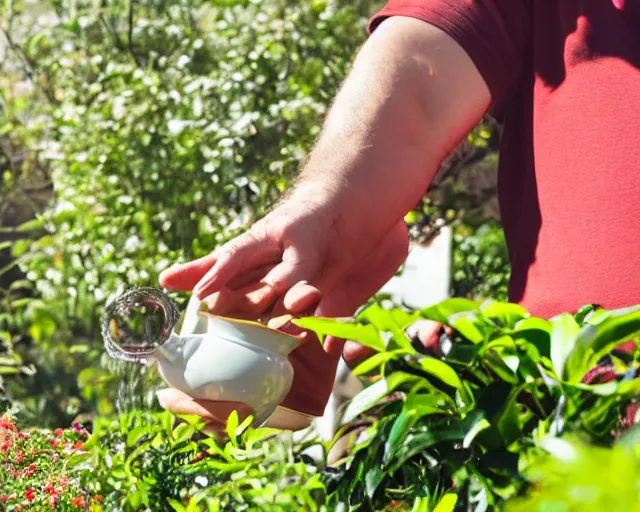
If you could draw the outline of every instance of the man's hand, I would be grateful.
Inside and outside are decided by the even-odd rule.
[[[371,240],[368,245],[343,235],[330,204],[315,208],[311,217],[308,208],[310,203],[295,195],[283,203],[245,234],[237,238],[210,256],[182,265],[176,265],[162,273],[160,281],[164,288],[187,291],[199,283],[200,296],[214,314],[238,318],[260,319],[272,327],[301,336],[305,343],[290,355],[295,374],[291,392],[283,402],[282,406],[313,416],[320,416],[331,392],[337,363],[342,350],[342,340],[327,339],[323,348],[315,336],[302,332],[289,322],[282,323],[283,315],[302,316],[350,316],[394,274],[406,257],[409,238],[403,221],[380,240]],[[174,412],[199,414],[214,424],[222,422],[235,406],[199,401],[173,391],[164,391],[159,396],[162,406]]]

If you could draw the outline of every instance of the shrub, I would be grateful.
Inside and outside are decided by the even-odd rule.
[[[456,510],[487,510],[524,491],[525,475],[521,469],[531,466],[531,476],[546,439],[576,433],[588,436],[589,441],[610,447],[619,434],[635,422],[635,402],[640,386],[637,370],[638,353],[634,343],[640,335],[640,306],[608,312],[589,305],[575,315],[563,314],[548,321],[532,317],[520,306],[493,301],[477,302],[458,297],[414,313],[373,304],[361,311],[355,322],[308,318],[296,321],[297,325],[314,330],[320,336],[330,335],[357,340],[379,352],[356,368],[355,373],[365,377],[368,386],[347,405],[341,435],[351,435],[355,445],[327,487],[331,506],[381,509],[393,501],[412,505],[417,496],[428,511],[449,493],[457,496]],[[412,343],[403,330],[418,318],[432,319],[444,325],[439,345],[428,352]]]
[[[344,457],[329,467],[322,456],[311,458],[308,449],[316,444],[326,454],[331,444],[312,439],[294,442],[291,435],[270,429],[252,429],[232,414],[227,425],[228,440],[217,441],[200,433],[203,423],[196,417],[183,417],[179,423],[168,413],[134,411],[117,417],[96,419],[89,439],[79,424],[64,432],[31,431],[29,438],[4,420],[0,434],[11,446],[0,445],[0,495],[41,498],[40,504],[47,507],[45,487],[52,473],[64,477],[71,490],[60,500],[81,498],[95,510],[229,510],[343,510],[484,511],[506,506],[506,510],[545,510],[559,501],[564,510],[600,511],[603,503],[615,504],[619,510],[636,510],[638,502],[638,431],[632,428],[636,414],[635,398],[640,387],[635,344],[640,334],[640,307],[609,311],[589,306],[574,315],[563,314],[548,321],[530,316],[519,306],[491,301],[480,303],[464,299],[451,299],[421,311],[387,310],[373,303],[350,322],[311,318],[296,321],[323,336],[329,334],[358,340],[379,352],[356,369],[367,385],[348,405],[336,440],[345,436],[352,442]],[[443,323],[440,345],[431,354],[415,347],[402,330],[419,317]],[[30,472],[26,453],[51,470],[26,475],[24,480],[8,478],[17,470]],[[60,438],[67,443],[56,460],[47,463],[52,442]],[[593,468],[609,467],[606,477]]]

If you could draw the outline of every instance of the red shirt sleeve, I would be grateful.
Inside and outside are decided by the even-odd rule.
[[[529,1],[525,0],[390,0],[383,9],[372,18],[369,25],[370,33],[385,19],[392,16],[405,16],[419,19],[438,27],[457,41],[473,61],[484,79],[492,95],[492,107],[494,111],[504,104],[513,86],[521,75],[525,54],[530,32],[530,22]]]

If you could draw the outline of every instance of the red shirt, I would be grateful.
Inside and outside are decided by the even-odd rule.
[[[499,195],[502,219],[512,266],[510,301],[521,303],[536,316],[549,317],[594,302],[610,309],[640,303],[640,0],[392,0],[371,20],[371,31],[388,16],[400,15],[421,19],[443,29],[465,49],[484,78],[492,94],[491,110],[502,126],[499,172]]]

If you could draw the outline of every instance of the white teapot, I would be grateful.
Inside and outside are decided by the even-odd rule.
[[[174,329],[178,323],[179,315],[173,302],[161,291],[150,289],[137,289],[124,294],[107,307],[107,317],[103,326],[103,335],[107,351],[113,358],[149,364],[157,363],[161,376],[168,385],[198,399],[237,402],[249,405],[254,411],[254,426],[262,425],[270,418],[291,387],[293,379],[293,369],[287,357],[298,345],[300,339],[255,322],[219,317],[200,310],[200,303],[193,295],[186,309],[179,334]],[[124,323],[136,323],[143,332],[132,332]]]

